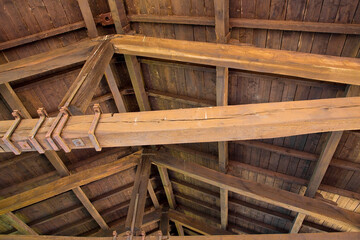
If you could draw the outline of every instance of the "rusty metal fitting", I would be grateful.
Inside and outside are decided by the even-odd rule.
[[[95,113],[94,118],[91,124],[88,132],[88,136],[91,142],[95,148],[96,151],[101,151],[102,149],[95,135],[95,131],[97,126],[100,119],[101,113],[100,105],[98,104],[94,104],[93,109]]]
[[[10,127],[5,134],[2,139],[6,146],[16,155],[20,155],[21,153],[19,149],[12,143],[10,139],[12,135],[21,121],[22,117],[19,111],[18,110],[14,110],[12,113],[15,119],[14,123]]]
[[[59,122],[56,127],[53,133],[53,138],[66,153],[72,152],[71,151],[71,150],[67,144],[65,142],[61,136],[61,133],[65,125],[69,118],[70,114],[67,108],[68,107],[61,107],[59,115],[60,114],[61,116]]]
[[[45,109],[44,108],[40,108],[37,110],[38,116],[39,114],[39,119],[38,121],[32,130],[29,137],[28,138],[29,141],[40,154],[46,153],[43,147],[40,144],[35,137],[38,131],[42,125],[48,115]]]

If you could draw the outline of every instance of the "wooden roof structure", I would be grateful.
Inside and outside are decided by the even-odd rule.
[[[91,239],[95,240],[126,239],[243,240],[270,239],[360,239],[360,59],[360,0],[97,0],[22,0],[16,1],[0,0],[0,138],[0,239],[28,240],[43,239]]]

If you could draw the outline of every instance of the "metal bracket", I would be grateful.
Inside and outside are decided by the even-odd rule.
[[[15,119],[14,123],[10,127],[5,134],[2,139],[6,146],[9,147],[12,152],[16,155],[20,155],[21,153],[19,149],[12,143],[10,139],[12,135],[21,121],[22,117],[19,111],[18,110],[14,110],[12,113]]]
[[[53,137],[54,139],[65,152],[67,153],[71,152],[71,150],[67,144],[65,142],[60,135],[65,125],[69,118],[70,114],[67,108],[68,107],[61,107],[59,115],[61,114],[61,116],[59,122],[56,127],[53,133]]]
[[[41,154],[45,153],[45,151],[43,147],[40,144],[35,137],[38,131],[42,125],[48,115],[45,109],[44,108],[40,108],[37,110],[38,116],[39,114],[39,119],[38,121],[32,130],[30,135],[28,138],[28,139],[30,142],[39,153]]]
[[[101,113],[100,105],[98,104],[94,104],[93,109],[95,113],[94,118],[92,122],[89,130],[88,133],[89,138],[91,142],[95,148],[96,151],[101,151],[102,149],[95,135],[95,131],[97,126],[100,119]]]

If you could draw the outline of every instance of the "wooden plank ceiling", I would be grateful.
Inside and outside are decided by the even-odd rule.
[[[63,100],[75,90],[71,83],[82,80],[81,68],[96,42],[88,42],[80,48],[71,45],[97,36],[118,33],[160,38],[250,46],[342,57],[347,61],[360,57],[360,0],[231,0],[227,1],[201,0],[101,0],[95,1],[77,0],[26,0],[16,1],[0,0],[0,65],[40,54],[48,58],[39,63],[32,61],[30,65],[15,63],[12,72],[1,78],[1,83],[10,82],[0,87],[0,120],[10,120],[12,109],[21,108],[27,111],[27,118],[38,118],[37,109],[42,107],[52,116],[56,116]],[[160,164],[147,170],[142,181],[136,181],[136,172],[133,166],[124,171],[116,171],[99,180],[94,176],[81,188],[77,185],[38,200],[16,208],[7,214],[0,216],[0,234],[36,234],[82,236],[111,234],[108,229],[129,225],[131,221],[126,218],[129,207],[134,211],[136,193],[142,196],[141,205],[145,207],[140,214],[144,215],[143,230],[149,234],[159,231],[161,214],[159,207],[169,204],[170,235],[282,233],[295,232],[305,233],[354,231],[353,227],[322,217],[316,218],[269,203],[260,198],[251,198],[232,191],[225,186],[217,187],[191,177],[186,172],[169,170]],[[100,73],[93,77],[93,83],[99,87],[84,86],[90,94],[84,100],[76,97],[76,114],[93,114],[92,104],[99,103],[103,113],[128,112],[292,101],[322,99],[359,95],[360,90],[337,82],[358,83],[359,78],[326,81],[326,75],[307,76],[305,72],[299,72],[295,77],[271,74],[269,70],[253,73],[250,64],[243,70],[212,66],[159,59],[116,54],[110,59],[114,51],[108,47],[109,53],[105,62],[86,62],[87,69],[100,63],[106,77]],[[175,162],[183,160],[267,186],[311,197],[334,206],[360,214],[360,135],[358,131],[345,131],[341,133],[318,133],[252,141],[212,142],[158,146],[162,155]],[[0,153],[0,199],[10,197],[35,187],[78,176],[83,170],[98,169],[138,150],[129,148],[104,148],[101,154],[92,149],[58,152],[53,160],[48,156],[30,153],[17,156],[7,153]],[[67,63],[63,61],[62,49],[48,56],[49,52],[66,46],[72,56]],[[46,61],[65,63],[50,71],[41,65]],[[20,64],[24,70],[20,76],[14,74]],[[149,175],[150,185],[144,182]],[[309,77],[317,80],[311,80],[300,77]],[[280,73],[292,75],[290,71]],[[204,229],[204,223],[210,226]]]

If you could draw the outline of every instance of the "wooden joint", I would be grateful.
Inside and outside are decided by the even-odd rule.
[[[16,155],[20,155],[21,153],[19,149],[12,143],[10,139],[12,135],[21,121],[22,117],[19,111],[18,110],[14,110],[12,113],[15,119],[14,123],[10,127],[5,134],[2,139],[6,146]]]
[[[35,137],[38,131],[42,125],[48,115],[45,109],[44,108],[40,108],[37,110],[38,116],[39,114],[39,119],[38,121],[32,130],[30,135],[28,138],[29,141],[37,151],[41,154],[45,153],[45,151],[43,147],[40,144]]]
[[[100,105],[98,104],[94,104],[93,109],[95,113],[94,118],[89,129],[88,134],[89,138],[91,142],[94,146],[96,151],[101,151],[102,149],[95,135],[95,131],[97,126],[100,119],[101,113]]]
[[[59,115],[61,115],[59,122],[56,127],[53,133],[53,137],[62,149],[67,153],[71,152],[71,150],[69,147],[62,138],[61,135],[61,133],[65,125],[69,118],[70,113],[69,112],[67,108],[68,107],[61,107]]]

